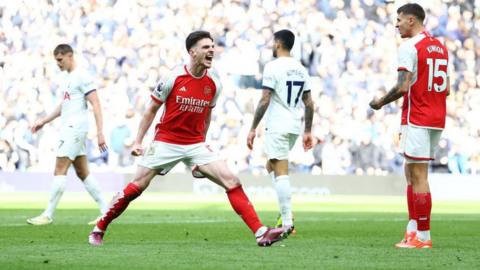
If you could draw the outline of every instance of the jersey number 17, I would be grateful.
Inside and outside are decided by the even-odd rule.
[[[287,103],[289,107],[291,104],[292,92],[298,90],[293,106],[295,108],[298,103],[299,99],[303,91],[304,83],[306,82],[302,81],[286,81],[287,89]],[[295,87],[296,89],[293,88]]]

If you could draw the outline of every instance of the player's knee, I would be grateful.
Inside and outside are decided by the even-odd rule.
[[[84,180],[88,177],[89,172],[87,170],[86,172],[82,170],[76,170],[76,174],[78,178],[79,178],[83,181]]]
[[[137,177],[139,178],[135,178],[132,182],[136,184],[142,191],[146,189],[148,186],[150,182],[150,180],[145,178],[146,177]]]
[[[411,180],[417,182],[422,182],[427,181],[427,173],[420,171],[413,171],[409,178],[413,179]]]
[[[241,184],[240,179],[236,176],[235,175],[232,179],[232,183],[236,185],[237,186]]]
[[[411,175],[411,179],[410,179],[413,185],[418,187],[423,186],[428,186],[428,179],[425,174],[415,174],[415,173]]]
[[[230,175],[226,175],[222,176],[222,182],[228,190],[229,189],[239,186],[241,184],[239,178],[236,176],[232,174],[228,174]]]

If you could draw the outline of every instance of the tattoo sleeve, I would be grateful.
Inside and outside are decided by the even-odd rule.
[[[302,94],[302,100],[305,106],[305,117],[304,115],[305,121],[305,132],[311,132],[312,126],[313,117],[314,111],[314,104],[311,95],[311,91],[307,92]]]
[[[270,100],[271,96],[271,90],[263,90],[263,93],[261,98],[258,104],[257,108],[255,112],[254,117],[251,128],[252,130],[257,128],[257,127],[264,115],[269,105]]]
[[[385,105],[398,99],[404,95],[408,90],[411,79],[412,73],[407,71],[399,71],[398,74],[397,84],[381,99],[383,105]]]

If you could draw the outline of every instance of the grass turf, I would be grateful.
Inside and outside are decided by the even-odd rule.
[[[45,205],[46,195],[27,195],[10,197],[2,195],[0,210],[0,269],[205,269],[480,269],[478,242],[480,238],[478,231],[480,218],[478,202],[434,202],[434,211],[432,219],[432,234],[434,250],[400,250],[392,247],[402,236],[406,216],[403,200],[399,198],[365,197],[326,197],[319,200],[294,202],[297,234],[269,248],[257,247],[251,233],[236,215],[230,210],[225,198],[198,200],[175,195],[159,201],[153,194],[146,194],[139,199],[118,219],[110,227],[102,247],[92,247],[87,244],[87,237],[92,227],[85,224],[97,214],[92,202],[66,195],[56,213],[54,224],[47,226],[30,226],[25,223],[25,219],[39,214],[40,210],[33,208]],[[276,218],[275,203],[253,200],[261,219],[272,225]]]

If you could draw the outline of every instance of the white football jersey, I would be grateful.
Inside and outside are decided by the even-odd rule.
[[[310,91],[309,76],[307,71],[298,60],[291,57],[279,57],[265,65],[263,75],[262,88],[271,90],[273,94],[268,107],[266,121],[266,131],[273,132],[301,134],[301,119],[304,114],[303,106],[301,106],[303,93]]]
[[[93,78],[86,71],[76,68],[71,73],[64,72],[65,75],[60,85],[60,89],[63,93],[63,98],[61,112],[61,120],[62,128],[70,127],[80,131],[88,131],[88,112],[86,96],[92,91],[96,90],[96,86],[94,85]]]

